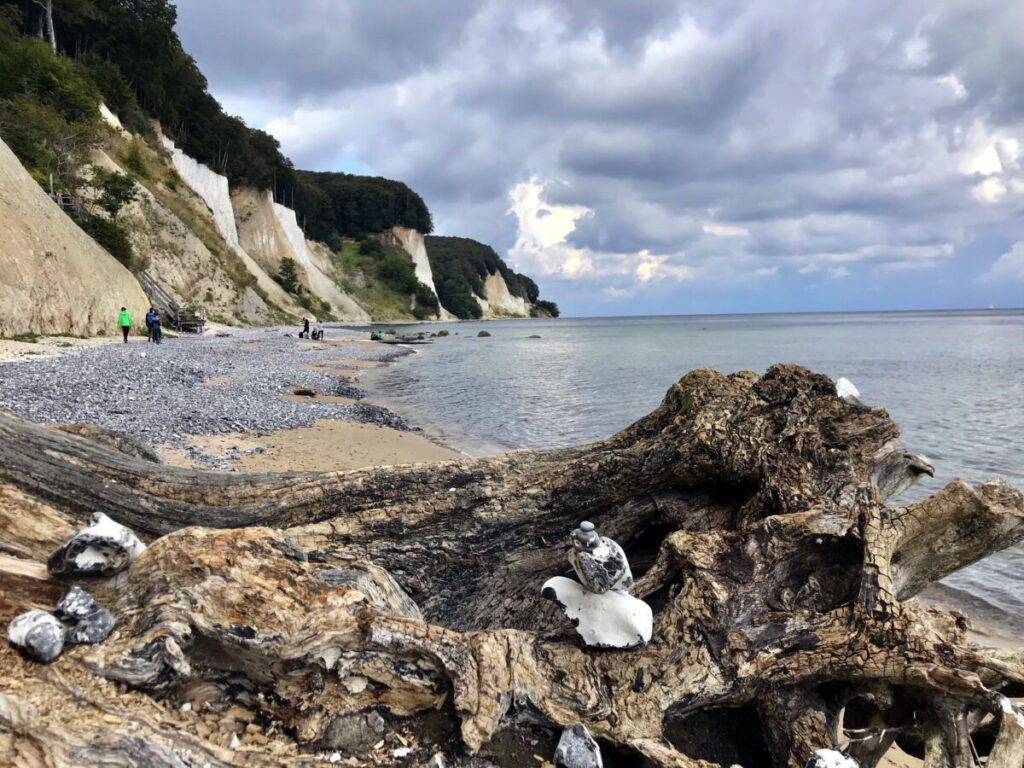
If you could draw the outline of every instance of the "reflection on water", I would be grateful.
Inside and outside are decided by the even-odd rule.
[[[1024,311],[944,312],[658,317],[503,321],[416,326],[416,330],[448,329],[453,335],[418,349],[419,356],[376,373],[374,384],[400,407],[441,426],[447,438],[471,453],[569,445],[604,438],[655,408],[671,384],[693,368],[710,367],[726,373],[749,368],[760,373],[775,362],[797,363],[835,378],[846,376],[857,385],[866,403],[884,406],[903,429],[903,440],[912,451],[927,454],[937,466],[936,477],[912,489],[900,502],[920,499],[959,476],[973,483],[999,474],[1021,489],[1024,482]],[[1024,614],[1024,550],[1014,548],[948,578],[947,585],[1009,613]],[[489,339],[475,337],[482,328],[493,334]]]

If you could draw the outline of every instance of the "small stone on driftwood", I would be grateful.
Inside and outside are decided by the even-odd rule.
[[[77,586],[72,586],[59,601],[55,609],[54,613],[59,619],[72,623],[80,620],[99,609],[96,602],[88,592]]]
[[[604,768],[599,746],[582,723],[576,723],[566,727],[563,731],[557,746],[554,757],[555,768]]]
[[[8,639],[11,644],[35,660],[46,663],[50,662],[59,657],[64,647],[64,628],[60,621],[50,613],[42,610],[31,610],[14,618],[8,628]]]
[[[115,621],[111,613],[105,608],[97,607],[94,611],[78,620],[77,624],[67,633],[67,643],[72,644],[93,644],[101,642],[109,636],[115,626]]]
[[[113,576],[125,570],[131,562],[145,550],[145,546],[131,530],[117,523],[102,513],[95,513],[92,518],[90,526],[73,535],[48,559],[47,568],[53,576],[75,578],[97,576]]]

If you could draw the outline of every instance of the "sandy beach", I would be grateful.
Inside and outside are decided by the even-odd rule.
[[[39,336],[33,341],[18,341],[0,338],[0,363],[24,362],[37,359],[57,357],[72,349],[82,349],[111,343],[116,340],[112,337],[98,337],[82,338],[70,336]]]
[[[267,433],[234,433],[226,435],[205,435],[188,438],[197,451],[205,455],[218,457],[228,462],[231,468],[246,473],[294,471],[335,471],[377,466],[440,461],[462,457],[456,451],[440,446],[419,435],[379,426],[348,421],[320,419],[313,426]],[[197,463],[185,451],[165,446],[159,450],[166,463],[176,466],[194,467]]]

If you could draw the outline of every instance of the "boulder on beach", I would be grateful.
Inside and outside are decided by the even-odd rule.
[[[486,337],[490,337],[492,335],[487,331],[481,330],[477,335],[478,338]]]
[[[449,331],[447,330],[442,330],[437,333],[438,338],[439,337],[445,337],[449,336]]]

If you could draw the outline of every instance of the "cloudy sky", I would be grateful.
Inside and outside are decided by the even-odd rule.
[[[378,174],[407,182],[427,200],[439,234],[470,236],[490,244],[572,315],[605,315],[1024,306],[1024,3],[1005,0],[843,0],[815,3],[786,0],[469,2],[465,0],[178,0],[179,34],[227,111],[273,133],[299,168]]]

